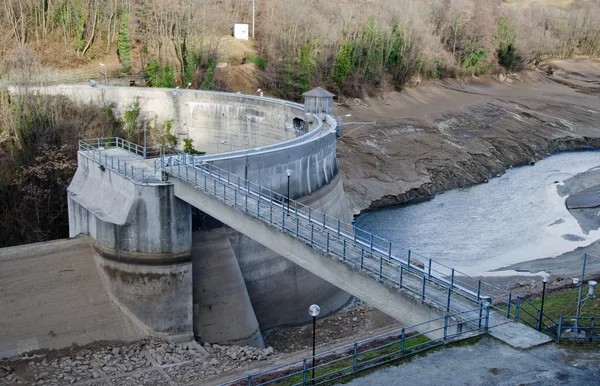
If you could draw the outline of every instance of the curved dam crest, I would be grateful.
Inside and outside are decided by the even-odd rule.
[[[205,342],[263,346],[261,330],[281,325],[302,323],[311,319],[306,310],[311,303],[318,302],[325,314],[337,310],[350,300],[350,295],[240,233],[206,216],[173,195],[172,184],[154,182],[140,183],[116,173],[106,172],[80,152],[77,171],[68,190],[70,236],[89,235],[103,286],[112,299],[137,326],[148,334],[174,340],[185,340],[196,336]],[[292,198],[330,215],[347,221],[351,219],[337,164],[335,131],[319,119],[308,123],[303,105],[274,99],[235,94],[183,90],[104,87],[59,86],[39,88],[34,91],[48,95],[63,95],[77,102],[111,105],[122,114],[134,100],[139,102],[141,118],[153,119],[157,124],[171,120],[177,139],[193,138],[195,148],[208,153],[204,161],[254,182],[285,196]],[[129,164],[152,175],[151,159],[147,162],[130,160]],[[292,169],[290,178],[285,172]],[[198,222],[192,218],[206,218]]]

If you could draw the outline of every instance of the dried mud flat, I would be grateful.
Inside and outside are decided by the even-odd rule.
[[[504,173],[509,167],[533,163],[554,152],[600,148],[600,60],[580,60],[576,61],[553,61],[540,64],[538,69],[518,74],[428,82],[416,88],[387,94],[381,98],[340,101],[334,110],[337,115],[353,114],[346,121],[377,121],[377,125],[349,125],[344,128],[344,135],[338,143],[338,157],[345,190],[354,214],[391,205],[408,203],[429,198],[437,192],[482,182]]]

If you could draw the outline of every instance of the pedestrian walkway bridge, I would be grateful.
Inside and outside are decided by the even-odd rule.
[[[147,149],[118,138],[80,141],[80,153],[104,167],[136,183],[147,184],[173,184],[175,196],[253,239],[313,273],[404,323],[417,324],[425,320],[433,320],[445,315],[456,314],[479,307],[483,315],[487,305],[496,310],[489,319],[490,327],[507,323],[514,314],[511,294],[487,283],[467,276],[451,268],[398,246],[389,241],[249,181],[211,164],[206,157],[187,154],[149,156]]]

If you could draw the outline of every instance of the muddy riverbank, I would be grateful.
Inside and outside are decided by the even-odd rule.
[[[555,152],[592,149],[600,149],[600,87],[597,83],[600,78],[600,61],[585,61],[584,72],[579,61],[555,61],[541,65],[546,72],[539,70],[510,75],[506,78],[485,77],[431,82],[412,89],[362,101],[341,101],[336,108],[336,114],[352,114],[351,121],[377,121],[376,125],[357,126],[353,125],[344,126],[344,135],[338,142],[338,156],[346,193],[354,214],[387,206],[416,202],[429,198],[438,192],[483,182],[506,171],[509,167],[533,163]],[[553,67],[552,76],[547,73],[548,67]]]

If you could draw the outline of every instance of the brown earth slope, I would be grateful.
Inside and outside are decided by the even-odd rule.
[[[343,136],[338,143],[338,157],[344,181],[344,187],[355,214],[366,210],[428,198],[437,192],[481,182],[503,173],[510,167],[535,162],[554,152],[600,148],[600,60],[556,61],[543,65],[554,70],[553,76],[539,70],[517,75],[452,80],[425,83],[417,88],[361,101],[341,101],[335,109],[337,115],[352,113],[346,121],[377,121],[376,125],[357,126],[351,125],[345,127]]]

